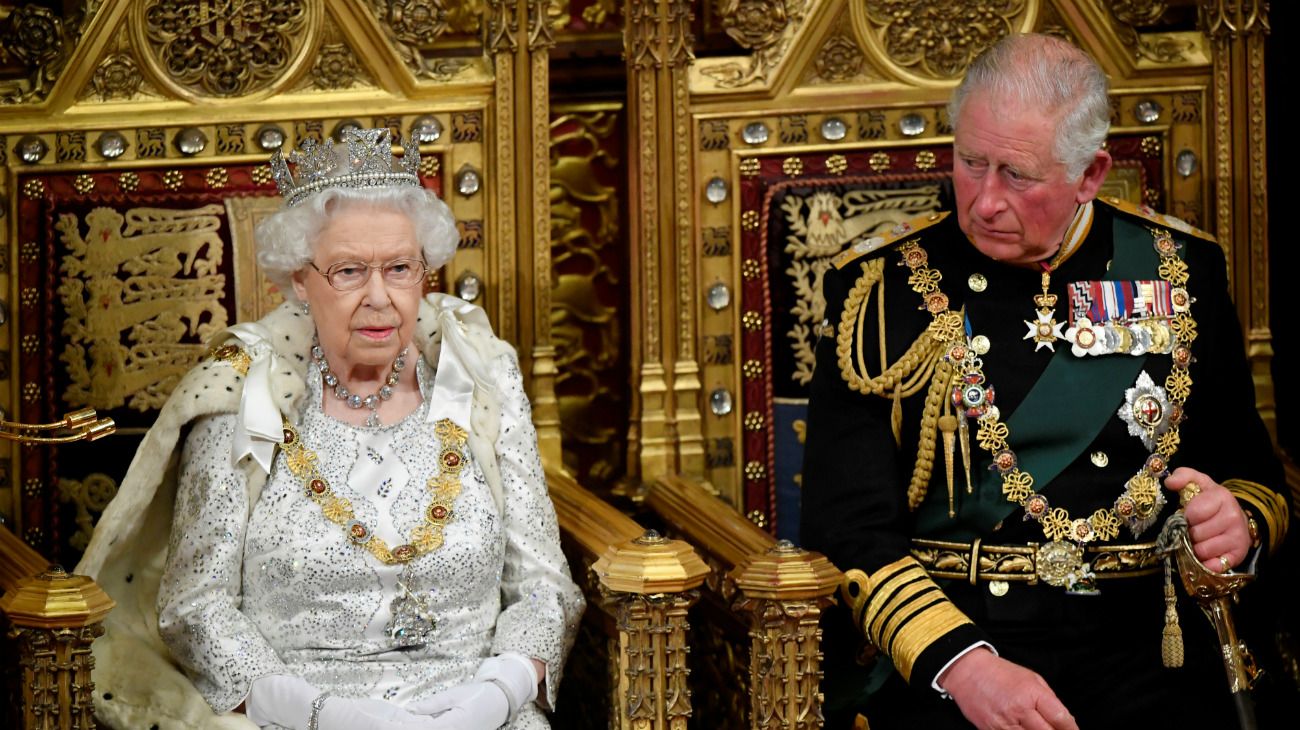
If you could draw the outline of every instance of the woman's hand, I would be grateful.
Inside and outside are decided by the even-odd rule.
[[[261,726],[274,724],[298,730],[353,730],[357,728],[369,728],[373,730],[434,730],[431,718],[416,715],[388,702],[367,698],[360,699],[330,696],[323,697],[321,691],[300,677],[281,675],[268,675],[254,681],[244,705],[249,719]],[[319,709],[313,711],[313,702]]]
[[[441,692],[425,700],[412,703],[407,707],[413,713],[432,716],[433,728],[452,730],[493,730],[512,720],[522,706],[536,698],[539,684],[538,661],[513,652],[506,652],[483,661],[471,681]]]
[[[1207,570],[1216,573],[1226,572],[1245,560],[1251,548],[1251,539],[1246,515],[1235,497],[1230,491],[1203,473],[1186,467],[1179,467],[1165,479],[1165,487],[1180,493],[1194,552]]]
[[[440,730],[493,730],[504,725],[510,717],[510,704],[505,691],[495,683],[484,681],[470,681],[408,706],[410,712],[425,716],[430,723],[428,727]]]

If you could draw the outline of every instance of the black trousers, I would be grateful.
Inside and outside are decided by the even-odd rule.
[[[1013,585],[1005,597],[993,597],[985,585],[945,585],[946,594],[969,616],[988,633],[1000,656],[1040,673],[1076,719],[1081,730],[1121,728],[1177,728],[1181,730],[1218,730],[1238,727],[1216,639],[1208,621],[1190,599],[1180,594],[1178,606],[1186,659],[1182,669],[1165,669],[1160,655],[1164,610],[1161,576],[1101,582],[1100,596],[1071,596],[1054,587]],[[970,728],[954,701],[944,699],[928,685],[910,687],[896,672],[857,710],[867,717],[872,730]],[[850,728],[856,711],[840,706],[828,718],[827,728]]]

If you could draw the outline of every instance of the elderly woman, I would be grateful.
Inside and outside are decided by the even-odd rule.
[[[515,354],[490,333],[483,310],[446,295],[421,296],[426,271],[451,258],[457,237],[448,207],[418,183],[418,151],[412,143],[395,164],[387,130],[352,130],[343,146],[307,144],[289,158],[298,165],[295,178],[277,153],[271,164],[286,206],[258,227],[259,262],[290,300],[259,322],[235,325],[216,339],[211,356],[181,382],[150,431],[79,569],[97,576],[119,603],[97,648],[97,714],[117,727],[149,727],[169,718],[187,726],[236,727],[239,708],[257,725],[308,730],[355,728],[545,728],[539,704],[551,703],[584,600],[566,571]],[[149,556],[170,519],[165,564]],[[169,652],[192,685],[160,656]]]

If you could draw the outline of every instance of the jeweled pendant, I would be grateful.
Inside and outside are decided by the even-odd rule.
[[[366,419],[366,426],[372,428],[378,428],[381,424],[377,414],[377,411],[372,409]]]
[[[1040,310],[1035,320],[1023,320],[1028,328],[1028,332],[1023,339],[1031,339],[1036,343],[1035,351],[1045,347],[1054,353],[1054,343],[1064,337],[1063,329],[1066,323],[1054,320],[1054,310]]]
[[[409,647],[425,645],[432,639],[436,624],[426,598],[414,593],[406,585],[410,579],[408,571],[404,571],[397,584],[398,594],[390,605],[392,617],[384,629],[392,643],[398,647]]]

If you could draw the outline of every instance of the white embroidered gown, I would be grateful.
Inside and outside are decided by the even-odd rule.
[[[194,422],[181,458],[171,544],[158,598],[160,634],[213,709],[223,713],[242,703],[254,678],[271,674],[296,675],[339,696],[384,698],[401,705],[470,680],[482,658],[512,650],[547,663],[547,699],[553,702],[563,659],[572,641],[584,599],[570,578],[560,549],[556,516],[546,491],[522,380],[513,358],[502,356],[491,367],[503,407],[496,451],[503,485],[503,510],[498,510],[482,472],[469,452],[442,546],[411,561],[414,590],[427,599],[436,624],[429,644],[402,649],[386,632],[402,566],[387,566],[348,540],[341,526],[328,521],[278,454],[262,494],[250,514],[244,476],[230,464],[236,415],[213,415]],[[313,377],[298,428],[304,445],[318,455],[318,468],[336,494],[349,500],[358,519],[393,546],[405,543],[431,501],[425,482],[438,473],[440,445],[427,416],[432,377],[422,358],[416,360],[424,404],[400,422],[375,428],[348,425],[323,413],[321,380]],[[532,702],[517,717],[511,728],[547,728],[543,714]]]

